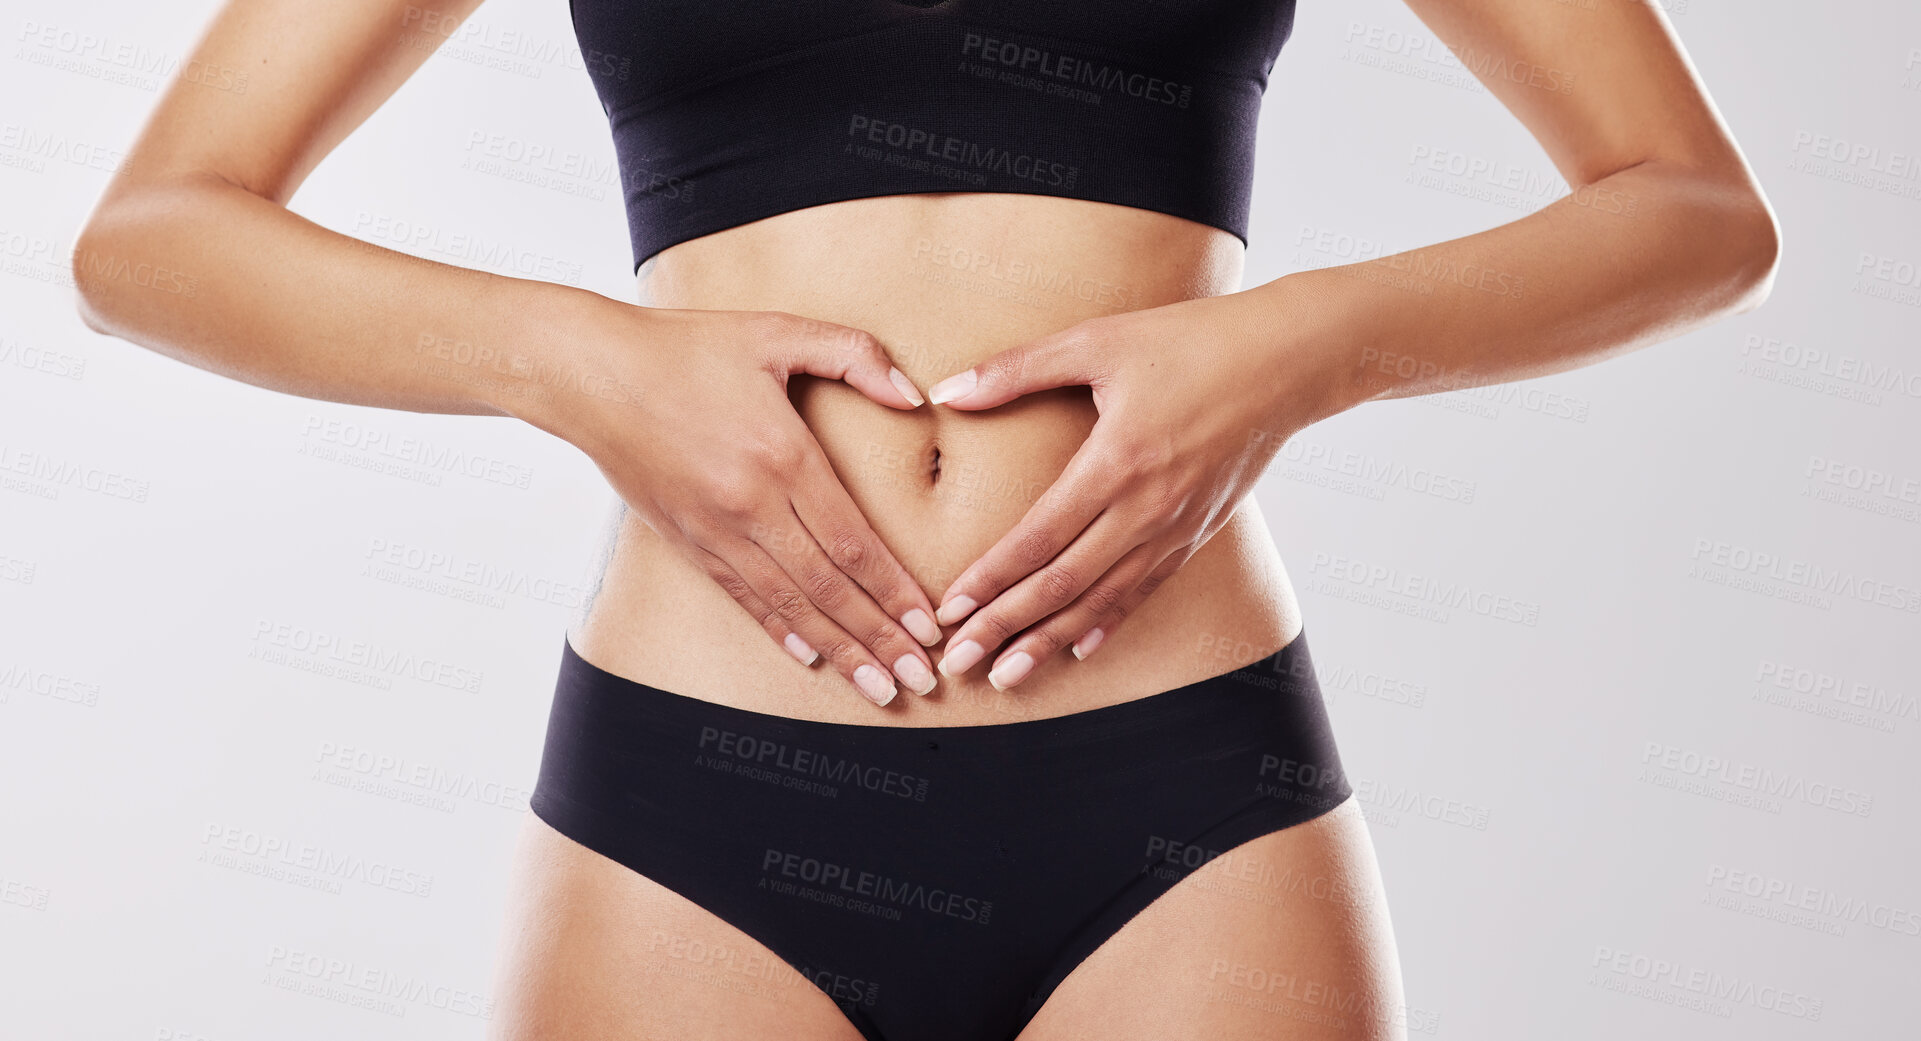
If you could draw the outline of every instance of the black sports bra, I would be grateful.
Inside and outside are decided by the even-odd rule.
[[[1292,0],[569,0],[581,54],[611,123],[637,266],[672,244],[788,211],[851,198],[931,192],[1007,192],[1072,197],[1164,212],[1230,231],[1245,243],[1259,106],[1270,69],[1292,27]]]

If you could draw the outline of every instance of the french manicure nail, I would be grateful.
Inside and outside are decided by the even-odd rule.
[[[936,617],[941,625],[952,625],[962,620],[978,606],[974,599],[963,594],[954,596],[945,601],[936,612]]]
[[[924,646],[932,646],[940,641],[941,635],[939,628],[923,609],[914,608],[902,616],[902,625]]]
[[[1105,636],[1104,632],[1100,627],[1091,629],[1072,645],[1072,650],[1078,660],[1084,660],[1098,648]]]
[[[943,404],[966,396],[974,390],[978,381],[977,373],[971,369],[939,382],[929,391],[929,399],[936,404]]]
[[[909,689],[920,695],[925,695],[934,688],[936,681],[931,671],[918,657],[911,655],[904,655],[895,663],[894,670],[896,674]]]
[[[975,665],[984,656],[984,647],[972,640],[966,640],[950,648],[939,663],[939,671],[950,678],[957,677]]]
[[[854,679],[862,694],[878,705],[884,706],[890,702],[896,692],[895,683],[879,670],[870,664],[863,664],[854,671]]]
[[[818,657],[818,653],[801,638],[797,634],[788,633],[783,642],[785,647],[802,665],[811,666]]]
[[[889,368],[889,379],[900,393],[915,407],[919,407],[925,403],[919,391],[903,372],[895,368]]]
[[[1027,652],[1021,651],[1007,656],[989,673],[989,682],[998,690],[1004,691],[1023,680],[1033,670],[1034,660]]]

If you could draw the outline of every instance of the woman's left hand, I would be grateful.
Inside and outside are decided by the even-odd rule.
[[[1328,380],[1288,354],[1279,297],[1270,284],[1252,290],[1095,318],[998,354],[930,389],[929,400],[959,409],[983,410],[1042,389],[1087,384],[1100,417],[1061,475],[1010,531],[947,588],[936,617],[943,626],[968,619],[948,642],[939,669],[957,677],[1006,644],[989,673],[990,683],[1003,690],[1020,682],[1041,662],[1067,645],[1083,660],[1113,633],[1120,621],[1223,527],[1288,437],[1331,412],[1319,411]]]

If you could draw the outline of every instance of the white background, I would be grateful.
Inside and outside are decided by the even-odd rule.
[[[1364,406],[1300,434],[1258,492],[1297,587],[1346,763],[1361,790],[1391,896],[1414,1038],[1885,1038],[1913,1030],[1921,988],[1920,614],[1874,601],[1921,596],[1921,9],[1908,2],[1663,1],[1782,218],[1786,257],[1763,309],[1593,368],[1526,383]],[[558,654],[613,498],[573,448],[510,420],[416,415],[314,402],[245,386],[86,331],[75,316],[66,257],[76,230],[213,4],[34,0],[0,22],[0,1036],[10,1039],[481,1038],[512,837],[533,783]],[[564,0],[496,0],[311,177],[293,207],[328,226],[432,257],[571,282],[630,300],[629,249],[605,120],[572,44]],[[1470,233],[1536,209],[1567,190],[1526,133],[1396,3],[1305,0],[1266,96],[1247,283]],[[326,655],[279,655],[274,632],[373,644],[451,666],[467,689],[401,675],[327,676],[300,667]],[[382,1012],[281,987],[329,961],[391,980]],[[438,469],[392,472],[364,436],[423,439],[511,482]],[[1532,605],[1533,625],[1406,596],[1412,582],[1457,585]],[[466,167],[488,139],[545,150],[507,176]]]

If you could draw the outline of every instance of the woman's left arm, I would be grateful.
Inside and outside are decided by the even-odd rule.
[[[1289,436],[1363,402],[1535,377],[1583,366],[1757,306],[1769,292],[1777,261],[1779,232],[1769,205],[1658,6],[1647,0],[1607,0],[1594,8],[1529,0],[1407,0],[1416,13],[1536,138],[1574,191],[1533,214],[1477,234],[1363,263],[1299,272],[1242,292],[1097,318],[1001,353],[931,389],[930,400],[963,409],[987,409],[1038,389],[1090,385],[1100,419],[1064,472],[1012,530],[949,586],[938,615],[943,626],[968,619],[950,641],[942,668],[994,654],[989,679],[1004,689],[1070,642],[1083,658],[1145,597],[1223,526]]]

